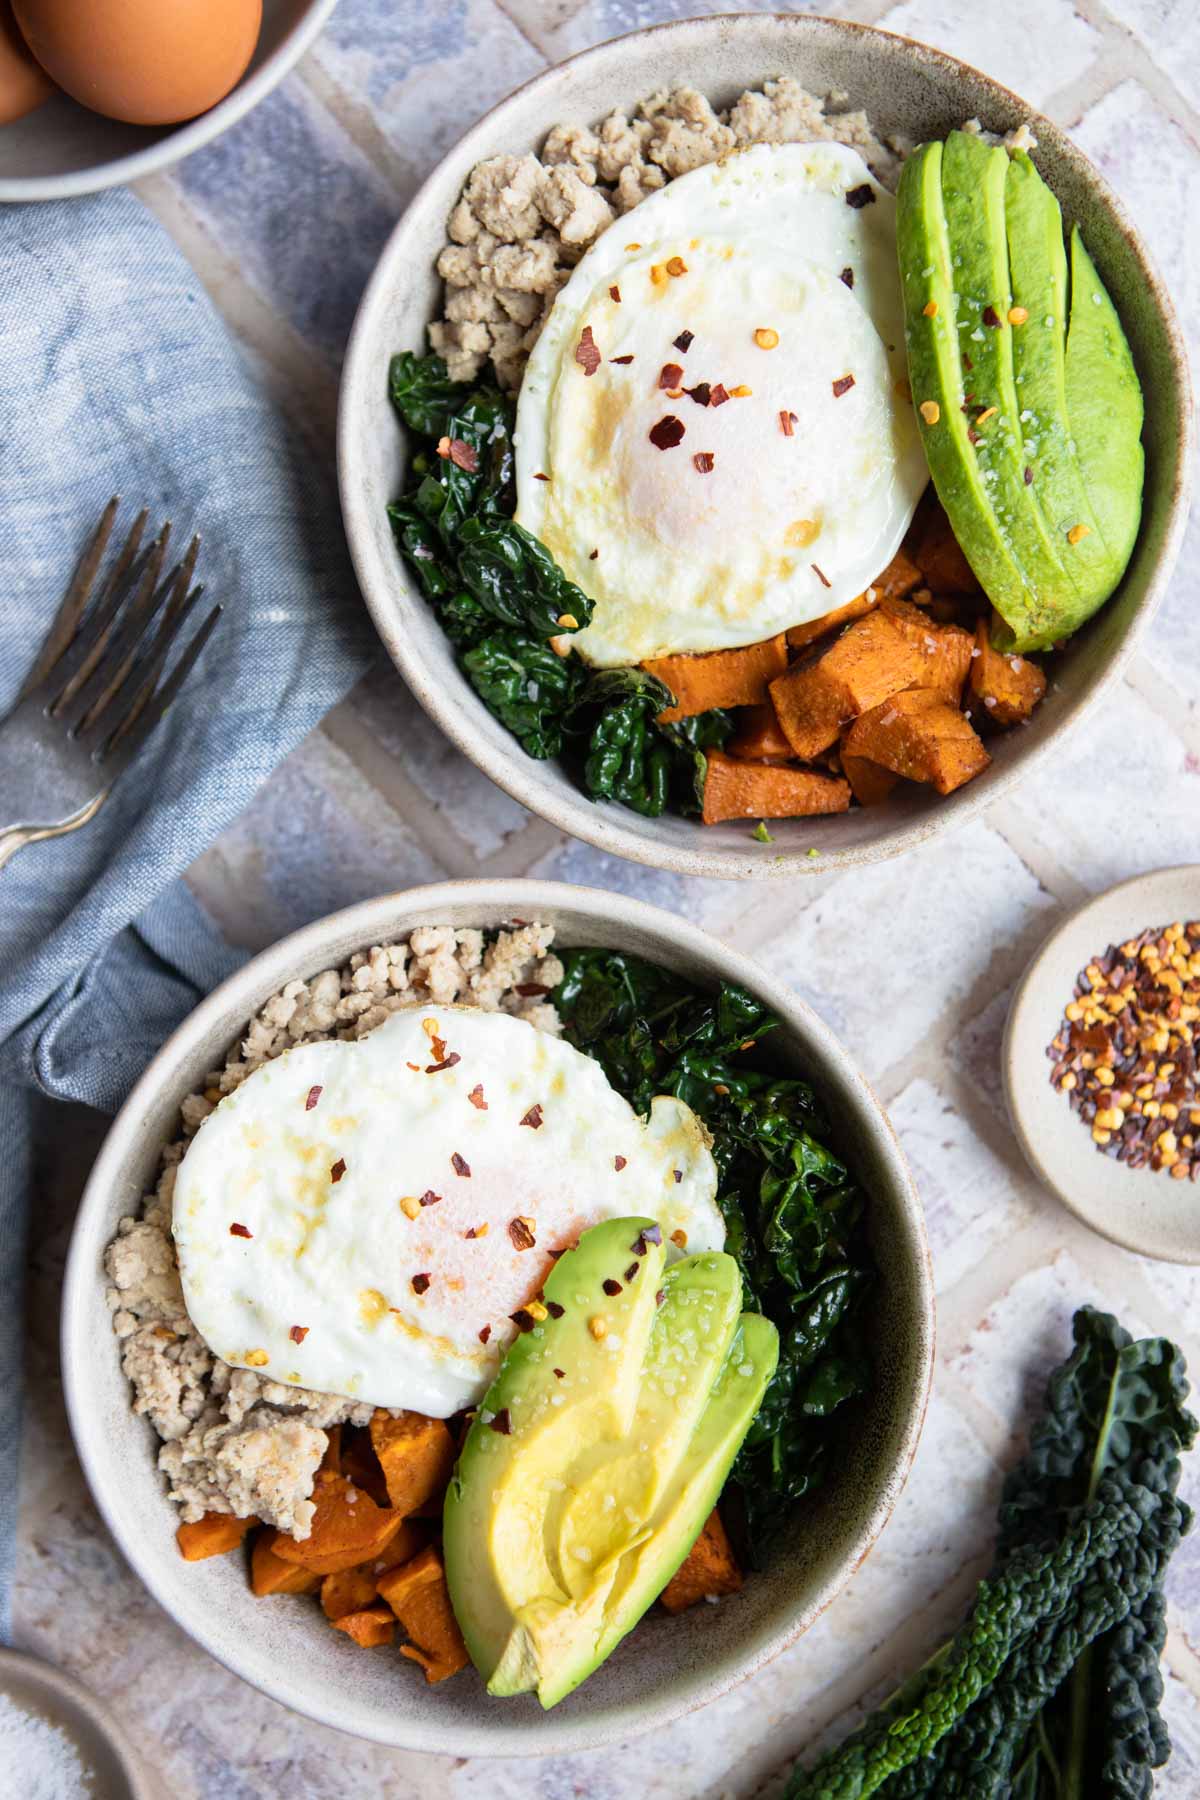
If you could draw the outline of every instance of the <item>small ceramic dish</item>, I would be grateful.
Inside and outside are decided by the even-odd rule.
[[[1122,944],[1145,930],[1200,919],[1200,865],[1164,869],[1123,882],[1081,906],[1056,928],[1031,962],[1013,997],[1002,1052],[1005,1093],[1014,1130],[1035,1175],[1086,1225],[1126,1249],[1165,1261],[1200,1265],[1200,1182],[1172,1180],[1165,1171],[1135,1170],[1098,1150],[1087,1126],[1052,1082],[1047,1048],[1056,1035],[1080,972],[1111,945]]]
[[[59,93],[19,121],[0,127],[0,203],[71,198],[129,182],[169,166],[209,142],[238,121],[275,88],[316,37],[333,10],[337,0],[264,0],[261,32],[254,55],[242,79],[221,102],[196,118],[174,126],[142,127],[105,118]]]
[[[915,1453],[929,1393],[934,1336],[932,1283],[920,1202],[892,1129],[863,1077],[828,1028],[802,1001],[747,960],[676,917],[612,893],[525,881],[457,882],[379,898],[315,923],[253,959],[197,1008],[156,1056],[114,1123],[91,1176],[74,1230],[64,1290],[62,1352],[66,1401],[75,1443],[97,1504],[126,1558],[171,1617],[226,1666],[283,1703],[327,1725],[395,1747],[468,1756],[557,1755],[626,1741],[703,1704],[749,1676],[800,1635],[837,1594],[867,1554],[892,1511]],[[748,987],[782,1018],[778,1052],[822,1093],[833,1127],[831,1134],[870,1196],[869,1230],[879,1276],[872,1321],[876,1381],[837,1448],[828,1479],[737,1597],[674,1617],[653,1611],[594,1676],[550,1713],[533,1698],[490,1700],[472,1671],[430,1688],[396,1654],[363,1652],[333,1631],[308,1596],[253,1597],[240,1555],[186,1563],[175,1545],[176,1512],[165,1497],[150,1426],[134,1414],[106,1301],[102,1254],[121,1217],[138,1209],[154,1178],[161,1148],[177,1131],[180,1103],[222,1059],[251,1016],[289,980],[342,964],[353,951],[392,940],[424,922],[492,928],[516,917],[553,924],[558,945],[602,945],[641,954],[707,984],[725,978]]]
[[[1186,521],[1191,417],[1187,357],[1173,308],[1134,226],[1097,171],[1062,130],[986,75],[937,50],[877,29],[829,18],[749,13],[662,25],[600,45],[535,78],[472,127],[425,183],[386,244],[358,311],[344,367],[339,407],[338,467],[347,538],[362,591],[384,644],[421,705],[465,754],[523,806],[599,849],[677,873],[732,878],[785,878],[876,862],[914,848],[981,813],[1059,745],[1065,733],[1118,677],[1171,577]],[[753,820],[709,826],[676,815],[646,819],[619,805],[593,803],[560,762],[533,760],[487,710],[456,665],[453,648],[395,549],[386,506],[402,489],[409,453],[386,391],[389,358],[397,350],[426,350],[427,324],[440,313],[442,286],[434,265],[446,241],[447,220],[475,163],[492,155],[536,151],[556,122],[594,123],[671,83],[691,84],[719,107],[783,74],[817,94],[844,93],[882,135],[927,141],[973,118],[1001,133],[1028,121],[1038,141],[1037,164],[1071,220],[1078,220],[1129,338],[1146,398],[1144,510],[1137,547],[1117,593],[1056,660],[1053,687],[1028,724],[994,739],[992,766],[946,799],[910,784],[885,803],[831,817],[771,822],[772,845],[753,842]]]
[[[74,1678],[38,1658],[14,1650],[0,1649],[0,1695],[31,1719],[56,1729],[67,1742],[82,1768],[86,1786],[76,1791],[95,1800],[158,1800],[156,1788],[152,1786],[133,1749],[107,1707]],[[60,1789],[65,1800],[69,1789]],[[39,1786],[37,1793],[50,1792]]]

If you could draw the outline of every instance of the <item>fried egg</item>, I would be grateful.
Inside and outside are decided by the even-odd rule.
[[[599,1064],[565,1042],[507,1015],[451,1006],[400,1010],[363,1040],[300,1045],[257,1068],[204,1122],[180,1165],[175,1189],[173,1227],[187,1311],[209,1348],[231,1365],[253,1368],[267,1379],[381,1406],[446,1417],[481,1398],[519,1324],[511,1318],[538,1295],[555,1256],[599,1220],[631,1214],[657,1218],[666,1238],[687,1251],[719,1249],[725,1239],[707,1133],[691,1109],[673,1097],[657,1097],[644,1121],[609,1084]]]
[[[518,519],[595,603],[594,619],[570,641],[596,667],[623,666],[667,653],[739,647],[827,613],[861,592],[897,550],[928,477],[907,383],[901,297],[896,265],[895,204],[853,149],[823,144],[757,146],[673,181],[610,227],[581,261],[557,299],[532,354],[519,396],[517,430]]]

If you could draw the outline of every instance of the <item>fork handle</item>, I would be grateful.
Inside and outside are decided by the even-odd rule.
[[[23,848],[30,844],[68,834],[88,823],[96,815],[107,796],[108,790],[104,790],[68,819],[52,825],[16,825],[0,830],[0,871]]]

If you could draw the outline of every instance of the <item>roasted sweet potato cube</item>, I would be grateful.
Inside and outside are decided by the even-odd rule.
[[[320,1464],[321,1469],[329,1469],[336,1473],[342,1473],[342,1448],[343,1428],[340,1423],[327,1428],[327,1445]]]
[[[932,784],[940,794],[948,794],[987,768],[991,758],[960,710],[929,689],[914,688],[890,698],[857,719],[847,735],[843,749],[848,756],[862,756],[914,781]]]
[[[922,508],[915,525],[914,541],[911,547],[912,558],[929,588],[939,594],[969,595],[978,592],[980,585],[954,534],[946,513],[937,501],[931,501]]]
[[[390,1644],[394,1636],[395,1620],[386,1605],[379,1604],[343,1614],[330,1620],[334,1628],[343,1631],[356,1643],[362,1647],[378,1647]]]
[[[440,1554],[432,1545],[402,1567],[380,1577],[378,1587],[381,1596],[395,1613],[409,1642],[401,1647],[401,1653],[422,1666],[428,1683],[436,1683],[459,1671],[468,1662],[468,1654],[452,1609]]]
[[[661,1603],[668,1612],[677,1613],[710,1596],[724,1596],[739,1591],[743,1584],[743,1578],[718,1511],[714,1509],[685,1559],[660,1596]]]
[[[879,804],[888,798],[900,778],[893,771],[862,757],[847,755],[843,750],[842,767],[855,798],[862,807]]]
[[[397,1533],[378,1555],[351,1568],[327,1575],[321,1581],[321,1602],[327,1616],[333,1618],[367,1607],[376,1600],[380,1578],[416,1555],[426,1544],[428,1531],[415,1521],[405,1521]]]
[[[251,1555],[251,1584],[253,1593],[260,1597],[283,1593],[307,1593],[317,1591],[322,1577],[298,1565],[288,1562],[277,1556],[271,1546],[276,1533],[269,1528],[258,1534],[254,1542]]]
[[[179,1525],[176,1535],[178,1546],[185,1560],[196,1561],[226,1553],[240,1545],[250,1528],[258,1522],[254,1517],[241,1518],[229,1513],[207,1512],[200,1520]]]
[[[794,651],[803,650],[845,625],[870,613],[878,603],[881,593],[879,589],[872,587],[839,607],[817,618],[789,628],[786,633],[787,644]]]
[[[848,810],[851,790],[845,782],[829,775],[772,764],[740,761],[716,749],[708,752],[702,816],[704,823],[711,824],[732,819],[802,817]]]
[[[276,1531],[270,1545],[276,1555],[320,1575],[338,1573],[378,1556],[404,1524],[401,1512],[378,1507],[365,1492],[354,1487],[347,1478],[328,1470],[318,1470],[313,1492],[315,1511],[309,1538],[299,1541]]]
[[[923,657],[887,614],[877,609],[854,623],[812,661],[789,670],[770,684],[770,692],[781,727],[798,758],[808,761],[830,746],[847,722],[922,678]]]
[[[1039,666],[1025,657],[999,651],[993,646],[991,633],[996,621],[981,618],[977,624],[973,658],[969,673],[969,692],[980,709],[978,716],[998,726],[1009,727],[1028,718],[1045,693],[1046,677]]]
[[[445,1421],[408,1411],[395,1415],[378,1408],[372,1417],[370,1427],[371,1441],[383,1472],[391,1505],[402,1517],[414,1514],[432,1505],[440,1506],[454,1463],[454,1443]]]
[[[872,582],[868,591],[874,591],[879,598],[901,598],[924,584],[922,572],[915,561],[902,545],[887,566]]]
[[[881,604],[884,611],[922,658],[922,671],[916,685],[930,688],[955,705],[959,704],[972,660],[973,642],[972,635],[953,624],[936,623],[917,607],[904,599],[885,599]]]
[[[790,761],[793,756],[791,746],[781,729],[772,704],[768,700],[765,704],[744,708],[736,716],[734,734],[725,745],[726,753],[742,760],[754,762],[769,761]]]
[[[670,722],[720,707],[765,703],[768,682],[787,667],[787,639],[782,632],[773,638],[739,648],[692,655],[685,654],[647,660],[641,667],[664,683],[675,696],[676,703],[659,714],[660,722]]]
[[[385,1477],[371,1440],[369,1430],[364,1427],[343,1427],[340,1457],[340,1471],[358,1487],[368,1493],[377,1504],[383,1506],[390,1505]]]

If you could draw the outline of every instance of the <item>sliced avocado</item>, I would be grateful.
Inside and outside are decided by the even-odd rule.
[[[1127,340],[1114,307],[1098,275],[1076,225],[1071,232],[1071,312],[1066,348],[1066,401],[1070,430],[1085,486],[1092,499],[1094,513],[1103,521],[1105,542],[1111,559],[1110,593],[1123,574],[1136,541],[1141,516],[1144,457],[1141,435],[1144,412],[1143,397]]]
[[[642,1616],[684,1557],[710,1511],[773,1372],[778,1343],[774,1327],[750,1314],[739,1319],[742,1281],[732,1257],[706,1252],[664,1268],[661,1235],[650,1220],[623,1219],[596,1226],[559,1261],[545,1285],[547,1318],[513,1343],[467,1437],[445,1501],[445,1561],[451,1597],[469,1652],[494,1695],[536,1690],[543,1706],[553,1706],[590,1674]]]

